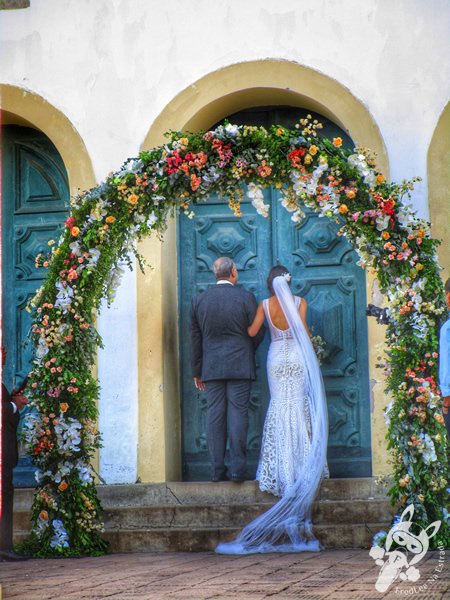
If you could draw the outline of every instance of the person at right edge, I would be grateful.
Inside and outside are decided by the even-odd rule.
[[[13,529],[13,502],[14,498],[13,475],[13,469],[18,463],[17,429],[20,417],[19,411],[29,402],[22,392],[24,383],[19,390],[15,390],[10,394],[5,385],[2,382],[2,443],[1,498],[0,537],[0,561],[10,561],[25,560],[25,557],[21,556],[14,552],[12,539]],[[2,365],[5,365],[7,352],[6,348],[2,347]]]
[[[439,383],[443,400],[443,414],[448,438],[450,441],[450,317],[443,325],[440,332],[439,353]],[[445,293],[447,306],[450,310],[450,277],[445,284]]]

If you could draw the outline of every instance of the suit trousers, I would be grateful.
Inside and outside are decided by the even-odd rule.
[[[2,489],[0,527],[0,551],[9,551],[13,549],[12,537],[13,527],[13,499],[14,495],[13,480],[13,471],[12,467],[7,467],[2,465],[2,480],[1,485]]]
[[[207,405],[206,426],[207,442],[212,468],[212,478],[225,476],[226,468],[224,463],[227,437],[228,432],[230,451],[230,476],[244,476],[246,469],[246,452],[248,425],[248,409],[251,386],[251,379],[241,380],[213,380],[205,382]]]

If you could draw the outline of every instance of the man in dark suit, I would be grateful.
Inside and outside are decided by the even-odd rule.
[[[253,321],[257,308],[257,303],[253,294],[236,286],[238,275],[235,263],[229,257],[220,257],[214,263],[212,269],[217,281],[215,285],[193,299],[191,307],[191,350],[192,368],[195,387],[201,391],[206,391],[207,405],[206,425],[207,443],[212,466],[212,481],[232,480],[238,482],[248,479],[246,468],[246,445],[248,426],[248,408],[251,386],[251,381],[255,379],[256,370],[255,361],[255,350],[264,336],[264,329],[255,339],[248,336],[247,329]],[[227,476],[224,461],[226,447],[227,429],[230,443],[230,477]]]
[[[20,417],[19,412],[28,402],[27,398],[19,391],[14,391],[11,395],[2,382],[2,430],[1,434],[2,442],[1,495],[0,540],[0,560],[21,560],[25,558],[16,554],[13,550],[12,536],[13,530],[13,499],[14,495],[13,480],[13,468],[18,464],[17,429]],[[4,367],[6,360],[6,349],[2,346],[2,364]]]

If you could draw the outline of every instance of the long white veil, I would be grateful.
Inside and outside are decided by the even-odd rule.
[[[305,390],[311,416],[311,439],[310,452],[305,462],[301,467],[297,480],[286,490],[282,498],[270,509],[245,526],[234,541],[219,544],[216,549],[217,554],[240,554],[278,552],[319,551],[321,547],[313,533],[311,516],[313,503],[326,467],[326,454],[328,431],[328,422],[326,400],[322,378],[318,361],[309,337],[298,313],[288,282],[284,276],[277,276],[273,281],[274,290],[304,362],[305,372]]]

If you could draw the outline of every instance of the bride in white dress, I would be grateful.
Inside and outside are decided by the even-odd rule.
[[[247,331],[251,337],[256,336],[266,319],[270,331],[271,341],[267,359],[267,374],[270,393],[270,401],[266,416],[263,433],[260,459],[256,476],[261,490],[280,496],[297,480],[301,466],[305,463],[310,450],[311,430],[311,419],[308,398],[305,391],[305,375],[304,362],[285,316],[273,289],[273,280],[278,276],[284,276],[288,281],[289,273],[284,266],[276,266],[270,271],[267,282],[269,291],[274,295],[260,303],[254,321]],[[294,296],[294,303],[306,332],[310,335],[306,320],[307,303],[305,299]]]
[[[313,502],[322,478],[328,476],[326,456],[328,425],[325,394],[318,361],[311,343],[306,318],[307,304],[305,300],[292,295],[289,285],[291,277],[286,267],[276,266],[271,271],[268,278],[269,289],[274,295],[260,304],[253,323],[248,330],[249,336],[256,336],[265,319],[269,324],[271,340],[267,361],[267,371],[270,393],[270,401],[264,426],[261,454],[256,477],[262,490],[282,497],[272,508],[247,525],[233,542],[219,544],[215,552],[227,554],[244,554],[258,552],[278,552],[319,551],[321,546],[312,531],[311,515]]]

